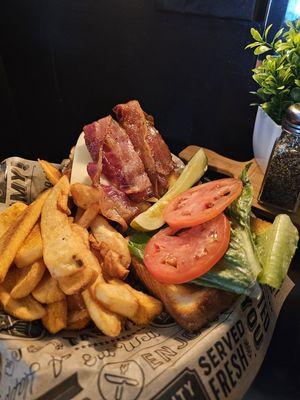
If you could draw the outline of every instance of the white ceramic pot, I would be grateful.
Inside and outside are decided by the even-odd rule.
[[[275,140],[280,136],[281,132],[281,126],[275,123],[264,110],[260,107],[258,107],[254,128],[253,137],[253,149],[255,158],[262,171],[265,172],[268,164],[269,159]]]

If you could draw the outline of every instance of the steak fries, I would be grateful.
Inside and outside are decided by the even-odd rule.
[[[53,335],[63,329],[79,330],[84,328],[92,321],[104,334],[115,337],[119,335],[127,317],[138,324],[147,323],[161,312],[162,307],[160,302],[151,296],[147,296],[148,303],[154,305],[143,312],[144,317],[139,319],[135,316],[142,312],[137,293],[143,294],[137,291],[132,292],[130,286],[115,278],[123,278],[127,275],[131,260],[127,240],[101,216],[99,206],[94,203],[87,205],[85,213],[79,207],[77,213],[80,217],[74,220],[70,216],[69,203],[71,199],[70,184],[66,176],[59,177],[48,164],[42,163],[47,168],[46,173],[51,172],[51,182],[56,183],[53,188],[43,194],[29,206],[17,202],[0,214],[0,248],[3,249],[0,264],[0,274],[2,281],[0,285],[0,303],[4,310],[14,317],[28,321],[40,319],[47,330]],[[76,194],[76,199],[82,206],[83,199]],[[91,233],[86,229],[91,226]]]

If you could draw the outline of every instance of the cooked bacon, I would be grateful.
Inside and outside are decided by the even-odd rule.
[[[142,109],[138,101],[132,100],[125,104],[120,104],[114,107],[114,111],[120,123],[127,133],[135,149],[138,153],[142,161],[152,184],[154,190],[154,194],[159,197],[163,195],[168,188],[168,178],[174,169],[171,154],[169,149],[159,133],[154,126],[154,121],[153,117],[145,113]]]
[[[110,115],[84,127],[85,139],[87,147],[94,162],[88,165],[88,172],[92,179],[94,185],[99,183],[101,174],[107,177],[116,188],[128,195],[132,201],[142,201],[152,196],[152,188],[151,183],[140,158],[133,146],[126,132]]]
[[[108,116],[97,121],[91,124],[84,126],[85,140],[88,149],[92,158],[93,162],[89,163],[87,167],[87,171],[91,178],[93,183],[99,183],[102,172],[103,147],[105,139],[107,135],[109,128],[111,118]]]
[[[100,204],[101,214],[108,219],[116,222],[120,224],[123,230],[126,230],[130,221],[139,213],[140,208],[136,204],[131,201],[127,195],[114,187],[110,185],[102,185],[98,184],[96,187],[99,191],[101,197]]]

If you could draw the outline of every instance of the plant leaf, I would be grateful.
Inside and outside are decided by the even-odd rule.
[[[272,44],[274,44],[276,40],[277,39],[281,36],[284,30],[284,28],[281,28],[274,36],[272,42]]]
[[[257,41],[262,42],[263,40],[261,35],[255,28],[251,28],[250,32],[253,38]]]
[[[264,39],[267,40],[267,37],[270,30],[273,25],[274,24],[270,24],[266,29],[264,33]]]
[[[255,55],[259,55],[264,53],[270,50],[271,49],[267,46],[265,45],[261,45],[255,49],[254,52]]]
[[[251,43],[246,46],[245,49],[252,48],[256,47],[261,45],[261,43],[256,41],[256,42]]]

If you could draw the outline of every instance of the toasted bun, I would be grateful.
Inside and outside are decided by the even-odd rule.
[[[162,301],[167,311],[176,321],[180,325],[185,329],[189,331],[197,331],[209,322],[213,320],[221,313],[231,306],[236,297],[234,294],[216,289],[200,287],[195,285],[187,284],[176,285],[170,284],[162,284],[155,280],[142,263],[137,258],[133,258],[133,266],[139,278],[152,293]]]

